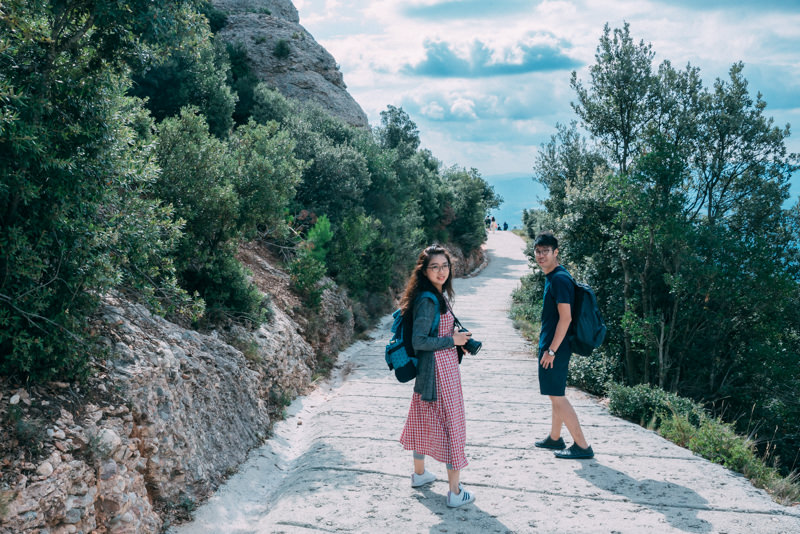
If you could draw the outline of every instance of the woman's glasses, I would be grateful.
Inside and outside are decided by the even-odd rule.
[[[430,270],[437,273],[441,272],[445,272],[449,271],[450,267],[450,263],[445,263],[443,264],[439,264],[429,265],[428,268]]]

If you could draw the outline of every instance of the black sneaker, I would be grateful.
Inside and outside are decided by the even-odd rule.
[[[558,440],[553,440],[548,433],[548,436],[544,440],[538,441],[534,443],[535,447],[542,448],[557,450],[562,450],[566,448],[565,442],[561,436]]]
[[[584,449],[573,443],[568,449],[561,451],[557,451],[554,453],[557,458],[566,459],[589,459],[593,458],[594,454],[591,446]]]

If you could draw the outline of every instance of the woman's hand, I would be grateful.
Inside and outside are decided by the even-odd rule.
[[[472,333],[467,331],[463,332],[454,332],[453,336],[454,346],[464,346],[471,337]]]

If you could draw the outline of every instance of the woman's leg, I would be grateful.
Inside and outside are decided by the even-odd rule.
[[[460,470],[456,470],[452,469],[452,465],[447,464],[448,482],[449,482],[450,492],[456,495],[460,493],[459,483],[460,479]]]
[[[415,451],[413,452],[414,464],[414,472],[419,475],[424,474],[425,468],[424,464],[425,456]]]

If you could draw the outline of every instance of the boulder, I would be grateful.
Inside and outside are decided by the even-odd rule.
[[[291,2],[246,0],[216,0],[212,3],[218,8],[228,13],[227,23],[216,36],[232,44],[239,43],[244,47],[251,62],[251,67],[257,78],[287,97],[303,102],[315,103],[331,114],[354,126],[368,128],[367,115],[348,92],[338,65],[332,55],[319,44],[297,20],[297,12]],[[276,54],[276,48],[281,41],[286,54]]]

